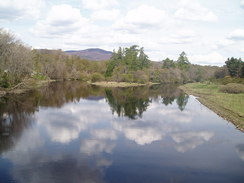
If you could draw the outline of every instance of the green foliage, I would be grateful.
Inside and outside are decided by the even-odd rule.
[[[43,80],[47,79],[47,77],[41,73],[35,72],[33,72],[31,76],[33,79],[39,80]]]
[[[181,94],[177,99],[176,101],[180,110],[183,111],[185,109],[186,105],[188,102],[189,96],[186,94]]]
[[[101,62],[93,62],[83,59],[81,59],[77,56],[68,56],[61,50],[51,50],[43,49],[31,50],[25,46],[12,35],[4,31],[0,30],[0,71],[0,87],[12,87],[25,79],[32,78],[38,80],[50,79],[61,80],[79,80],[86,81],[90,80],[97,81],[105,80],[110,81],[122,81],[129,82],[146,83],[150,81],[160,83],[179,83],[199,81],[211,78],[216,70],[214,67],[191,65],[184,51],[182,52],[176,62],[168,58],[167,58],[161,63],[151,62],[148,57],[144,52],[144,49],[136,45],[126,48],[119,47],[118,51],[114,51],[110,60]],[[244,78],[244,66],[240,72],[240,76]],[[3,71],[7,73],[4,75]]]
[[[181,69],[188,69],[190,65],[190,63],[185,52],[183,51],[179,56],[179,58],[177,60],[177,66]]]
[[[171,68],[175,68],[175,64],[174,61],[168,58],[167,58],[161,62],[163,63],[162,68],[167,68],[167,69]]]
[[[233,122],[241,128],[244,129],[244,119],[243,121],[244,113],[244,93],[236,94],[224,93],[219,91],[220,84],[208,83],[192,83],[179,87],[191,94],[199,97],[201,102],[202,102],[210,108],[212,109],[225,118]]]
[[[10,86],[9,77],[8,79],[8,74],[5,72],[0,72],[0,87],[7,88],[11,87]]]
[[[100,81],[104,80],[104,78],[102,74],[98,73],[93,73],[91,77],[91,81],[94,82]]]
[[[243,78],[244,78],[244,61],[242,64],[241,73],[240,77]]]
[[[244,84],[244,78],[238,78],[227,76],[226,77],[219,79],[215,80],[215,82],[221,84],[225,85],[231,83],[235,83]]]
[[[228,69],[229,73],[231,77],[239,77],[243,75],[244,75],[244,73],[242,73],[243,71],[243,66],[244,64],[242,60],[241,59],[240,57],[239,59],[231,57],[230,59],[228,58],[229,59],[225,62]]]
[[[123,74],[122,73],[120,82],[131,82],[129,83],[133,82],[133,75],[131,74]]]
[[[105,73],[106,78],[107,77],[111,77],[115,68],[121,66],[126,66],[128,70],[126,71],[134,71],[141,70],[141,69],[149,67],[150,63],[150,60],[149,60],[147,55],[144,52],[144,48],[140,48],[136,45],[134,45],[128,48],[123,48],[122,50],[121,46],[116,53],[116,51],[114,51],[110,60],[107,65],[107,69]],[[123,73],[126,74],[128,73]]]
[[[226,85],[220,87],[220,91],[226,93],[234,93],[232,94],[244,93],[244,85],[242,84],[234,83],[230,83]]]

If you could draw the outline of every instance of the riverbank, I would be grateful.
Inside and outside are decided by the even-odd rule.
[[[53,82],[56,80],[34,80],[30,79],[32,80],[28,80],[19,84],[12,88],[0,88],[0,97],[2,97],[9,94],[19,94],[24,93],[32,89],[38,88],[43,86],[51,82]]]
[[[212,110],[220,116],[229,121],[233,123],[236,127],[242,131],[244,131],[244,93],[238,94],[232,94],[220,92],[220,85],[211,83],[191,83],[181,86],[180,85],[180,89],[184,90],[187,94],[196,96],[201,103],[207,107]]]
[[[57,80],[29,80],[22,83],[20,83],[20,85],[16,87],[4,89],[5,88],[0,88],[0,97],[2,97],[9,94],[19,94],[24,93],[32,89],[34,89],[45,85],[51,82],[55,82]],[[104,82],[106,81],[98,82],[93,82],[87,81],[87,83],[92,85],[104,87],[128,87],[145,86],[158,84],[160,83],[152,83],[150,82],[145,84],[137,83],[119,82]]]
[[[104,82],[94,82],[89,84],[103,87],[130,87],[143,86],[150,85],[159,84],[157,83],[152,83],[150,82],[145,84],[137,83],[120,82],[106,82],[102,81]]]

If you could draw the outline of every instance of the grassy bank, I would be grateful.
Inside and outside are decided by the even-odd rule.
[[[221,85],[217,84],[209,83],[192,83],[184,85],[179,87],[182,89],[188,94],[190,94],[199,97],[198,100],[203,104],[212,110],[225,119],[233,123],[239,129],[243,131],[244,131],[244,93],[236,94],[224,93],[220,91]]]
[[[142,86],[149,85],[158,84],[156,83],[147,83],[145,84],[137,83],[121,82],[107,82],[104,81],[100,82],[96,82],[90,83],[90,84],[98,86],[107,87],[129,87]]]

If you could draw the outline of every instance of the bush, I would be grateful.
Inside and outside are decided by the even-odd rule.
[[[81,81],[88,81],[92,78],[89,77],[92,77],[88,74],[84,72],[80,72],[79,74],[79,78],[77,78]]]
[[[132,74],[121,74],[121,81],[124,82],[131,82],[129,83],[133,82],[133,78]]]
[[[133,73],[134,77],[134,82],[140,83],[144,84],[149,82],[149,78],[144,71],[140,70],[138,71],[136,71]]]
[[[217,79],[226,77],[228,75],[228,71],[227,67],[222,67],[220,68],[214,72],[215,79],[216,77]]]
[[[91,77],[91,81],[94,82],[100,81],[104,80],[104,76],[99,73],[93,73]]]
[[[232,83],[228,83],[230,84],[225,85],[220,88],[220,91],[226,93],[234,93],[232,94],[244,93],[244,85],[242,84]]]
[[[223,77],[225,78],[219,79],[218,78],[217,82],[225,85],[231,83],[235,83],[244,84],[244,78],[238,78],[227,76]]]
[[[33,72],[31,75],[32,78],[38,80],[43,80],[47,79],[47,77],[41,73]]]
[[[7,74],[8,73],[2,73],[4,74],[0,74],[0,87],[7,88],[11,87],[10,86],[9,78]]]

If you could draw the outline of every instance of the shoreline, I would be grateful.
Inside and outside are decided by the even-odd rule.
[[[202,92],[201,90],[194,88],[193,88],[191,84],[186,84],[188,85],[183,85],[179,87],[181,89],[186,93],[189,95],[192,95],[196,97],[199,102],[214,112],[221,117],[229,122],[231,122],[236,128],[237,129],[243,132],[244,132],[244,116],[239,114],[238,113],[238,112],[233,109],[228,108],[222,105],[221,104],[218,97],[219,92],[217,92],[215,93],[210,90],[206,92]],[[229,95],[230,98],[231,96],[231,94],[227,94],[225,95]],[[214,97],[214,99],[210,98],[213,97]]]
[[[160,84],[158,83],[145,83],[147,84],[136,83],[120,82],[110,82],[102,81],[100,82],[88,82],[89,84],[102,87],[123,87],[121,88],[128,87],[144,86],[149,86],[157,84]]]
[[[46,84],[57,81],[55,80],[43,80],[37,81],[38,80],[33,80],[29,82],[30,83],[25,84],[25,87],[15,88],[11,88],[13,89],[9,88],[1,90],[0,88],[0,97],[3,97],[10,94],[20,94],[30,91],[30,90],[44,86]]]
[[[3,97],[10,94],[21,94],[29,91],[30,90],[44,86],[44,85],[49,83],[59,81],[57,80],[30,80],[32,81],[28,81],[25,85],[25,87],[11,88],[13,89],[9,88],[6,89],[0,88],[0,97]],[[118,82],[108,82],[104,81],[98,82],[93,82],[87,81],[86,83],[91,85],[103,87],[116,87],[121,88],[130,87],[147,86],[155,85],[161,83],[148,83],[144,84],[138,83]]]

